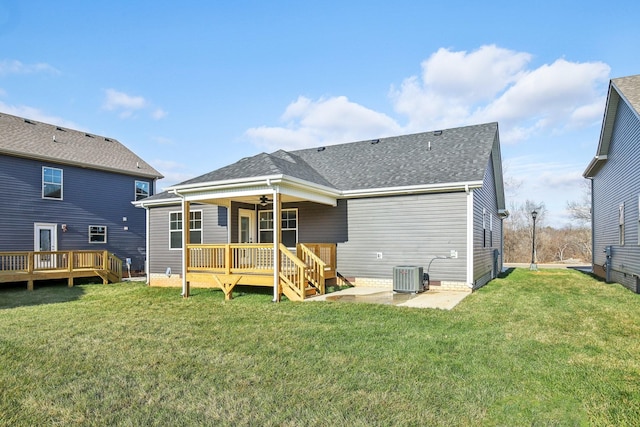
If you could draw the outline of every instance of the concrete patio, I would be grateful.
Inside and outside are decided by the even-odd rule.
[[[467,296],[471,294],[471,292],[431,289],[424,292],[415,294],[411,293],[398,293],[394,292],[388,287],[373,287],[357,286],[328,294],[311,297],[304,300],[313,302],[322,301],[349,302],[367,303],[391,305],[416,308],[429,308],[449,310],[453,308]]]

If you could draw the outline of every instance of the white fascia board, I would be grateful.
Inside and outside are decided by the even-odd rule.
[[[380,188],[353,190],[344,191],[342,193],[345,198],[369,197],[378,196],[387,196],[407,194],[412,194],[438,192],[444,192],[467,191],[470,189],[481,188],[484,183],[481,181],[471,181],[467,182],[434,184],[395,187]]]
[[[148,201],[144,199],[138,201],[134,201],[130,202],[136,207],[143,208],[162,206],[166,206],[175,205],[181,203],[181,198],[176,196],[168,199],[163,199]]]
[[[583,177],[588,179],[593,178],[598,171],[602,168],[607,159],[607,155],[596,155],[591,161],[584,172]]]
[[[229,188],[239,188],[258,185],[264,185],[269,182],[278,183],[283,179],[283,174],[278,175],[260,176],[226,180],[177,185],[166,188],[165,190],[171,192],[178,192],[183,194],[195,191],[219,190]]]

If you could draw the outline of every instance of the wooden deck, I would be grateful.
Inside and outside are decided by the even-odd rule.
[[[187,249],[187,270],[186,274],[187,292],[192,283],[199,287],[215,287],[223,290],[227,299],[231,299],[233,289],[236,285],[265,286],[273,287],[274,283],[274,249],[272,244],[188,244]],[[284,294],[291,300],[300,301],[313,294],[325,294],[325,280],[336,277],[336,244],[297,244],[295,255],[282,244],[277,254],[280,263],[279,276],[279,294]]]
[[[27,282],[27,290],[34,290],[34,281],[39,280],[68,279],[68,286],[73,286],[75,278],[90,277],[101,277],[104,284],[111,282],[118,282],[122,280],[122,261],[114,255],[104,251],[84,251],[35,251],[13,252],[0,252],[0,283],[15,282]]]

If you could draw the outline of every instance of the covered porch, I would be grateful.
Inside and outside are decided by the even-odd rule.
[[[223,289],[226,299],[231,299],[234,287],[240,285],[273,287],[273,300],[278,302],[283,294],[291,301],[301,301],[312,295],[321,295],[325,293],[326,281],[337,277],[336,266],[337,257],[336,242],[311,243],[298,241],[297,230],[297,210],[290,208],[298,203],[309,202],[335,206],[337,202],[335,190],[282,175],[250,178],[228,182],[216,182],[179,185],[168,190],[181,199],[181,214],[184,224],[193,220],[194,205],[209,204],[227,207],[227,243],[204,242],[201,235],[184,225],[182,234],[182,275],[182,296],[188,298],[191,287],[213,287]]]

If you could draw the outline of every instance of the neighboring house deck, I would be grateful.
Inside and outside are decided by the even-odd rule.
[[[498,127],[497,122],[479,125],[299,150],[262,153],[176,185],[164,192],[134,204],[147,210],[148,279],[151,286],[182,286],[185,295],[190,286],[213,286],[228,290],[231,284],[258,281],[244,271],[234,270],[245,252],[257,251],[248,258],[258,259],[267,254],[261,285],[273,286],[275,301],[284,293],[291,299],[305,299],[307,287],[315,287],[306,270],[335,270],[335,280],[344,280],[356,285],[392,285],[394,266],[428,266],[432,286],[469,291],[484,285],[502,270],[502,220],[506,217]],[[207,259],[228,259],[224,265],[216,265],[216,279],[209,270],[195,276],[194,254],[211,246]],[[336,253],[331,263],[319,256],[324,266],[309,257],[303,260],[307,241],[325,245]],[[250,274],[259,266],[249,265]],[[295,277],[286,275],[297,269]],[[189,232],[182,232],[186,222]]]
[[[0,252],[21,252],[28,251],[47,252],[92,251],[113,253],[133,270],[144,271],[146,258],[145,247],[146,237],[145,214],[131,204],[155,193],[156,180],[163,176],[141,158],[115,139],[29,119],[0,113],[0,186],[3,190],[0,196]]]
[[[73,286],[75,278],[94,277],[100,277],[105,285],[110,282],[118,282],[122,280],[122,261],[106,251],[30,251],[28,252],[0,252],[0,283],[21,282],[26,282],[28,290],[34,290],[34,281],[41,280],[67,279],[68,286]]]
[[[636,293],[640,293],[640,75],[612,79],[610,83],[600,137],[596,154],[582,176],[591,180],[592,206],[592,264],[594,273],[608,281],[620,283]]]

